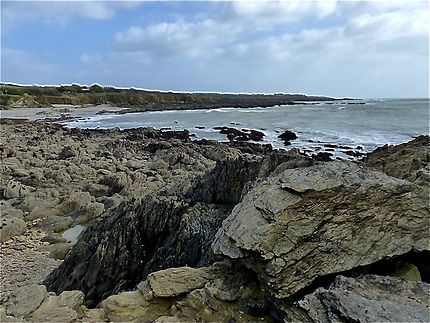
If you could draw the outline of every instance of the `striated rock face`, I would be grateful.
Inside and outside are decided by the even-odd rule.
[[[377,149],[373,152],[367,155],[363,160],[364,164],[370,167],[374,168],[394,177],[408,180],[412,182],[417,181],[419,182],[430,183],[430,171],[429,167],[430,157],[430,136],[420,136],[415,139],[404,144],[393,146],[385,146]]]
[[[420,187],[396,178],[346,162],[330,162],[309,167],[288,170],[254,188],[232,212],[224,222],[217,234],[213,246],[213,252],[235,258],[241,258],[246,265],[256,271],[263,283],[267,285],[273,294],[280,299],[291,296],[309,285],[317,278],[373,263],[384,258],[405,254],[411,250],[421,251],[429,248],[428,238],[429,222],[428,196]]]
[[[337,276],[334,282],[327,288],[319,288],[296,303],[296,308],[286,308],[286,321],[331,322],[428,322],[429,318],[428,304],[429,300],[430,285],[426,283],[409,281],[394,277],[370,275],[366,275],[356,278],[349,278],[342,276]]]
[[[85,293],[87,304],[94,306],[102,299],[114,293],[134,287],[151,272],[166,268],[182,266],[200,267],[209,265],[220,258],[213,254],[211,247],[215,234],[234,204],[240,200],[243,191],[248,182],[267,175],[280,164],[284,167],[295,167],[313,162],[308,158],[274,154],[268,157],[255,159],[247,158],[227,159],[222,161],[193,185],[185,197],[160,194],[126,200],[86,231],[65,260],[45,281],[49,289],[58,292],[69,289],[79,289]]]

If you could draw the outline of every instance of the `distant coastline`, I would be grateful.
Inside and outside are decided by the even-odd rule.
[[[283,93],[265,94],[227,93],[189,92],[170,92],[130,88],[126,89],[94,84],[90,86],[76,84],[68,85],[45,86],[31,85],[19,85],[11,83],[1,83],[1,92],[0,109],[44,107],[48,107],[54,104],[91,105],[109,104],[124,108],[128,108],[127,112],[159,111],[168,110],[211,109],[217,108],[232,107],[242,108],[249,107],[267,107],[279,105],[293,105],[299,103],[323,101],[354,100],[350,98],[339,98],[299,94],[287,94]]]

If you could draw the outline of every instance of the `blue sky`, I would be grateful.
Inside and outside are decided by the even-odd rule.
[[[96,83],[113,86],[185,91],[256,92],[285,92],[360,97],[429,97],[429,2],[396,1],[256,1],[212,2],[170,1],[148,2],[126,1],[1,1],[1,81],[30,84],[69,84],[74,82],[84,84]]]

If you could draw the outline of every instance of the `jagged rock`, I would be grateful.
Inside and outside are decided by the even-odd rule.
[[[334,282],[327,288],[320,288],[297,303],[297,307],[304,312],[304,316],[308,322],[383,322],[387,321],[394,322],[428,322],[429,318],[428,305],[428,297],[430,290],[430,285],[422,282],[414,282],[393,277],[385,276],[367,275],[356,278],[349,278],[341,276],[337,276]],[[287,310],[286,321],[295,321],[296,317],[291,317]]]
[[[49,232],[60,232],[65,230],[69,228],[73,221],[72,217],[68,216],[49,216],[49,217],[43,220],[36,225],[36,228],[41,228],[46,231]]]
[[[412,250],[420,251],[428,249],[429,212],[428,205],[428,197],[423,190],[409,182],[393,178],[379,172],[363,168],[355,164],[347,162],[331,162],[304,168],[288,170],[276,177],[270,178],[246,195],[241,203],[236,206],[217,234],[213,246],[215,253],[223,254],[233,258],[239,258],[258,273],[261,279],[276,297],[282,298],[290,296],[312,283],[316,278],[370,264],[382,259],[404,254]]]
[[[366,156],[362,161],[368,166],[377,169],[391,176],[402,179],[405,179],[413,182],[420,179],[421,172],[419,171],[427,168],[427,173],[430,159],[430,136],[420,136],[409,142],[400,145],[392,146],[386,146],[378,148],[374,151]],[[427,186],[430,181],[427,176],[426,180]]]
[[[215,206],[200,204],[190,207],[184,202],[172,197],[150,197],[143,199],[125,201],[115,209],[115,214],[110,214],[103,220],[87,229],[63,263],[47,277],[46,283],[50,289],[59,292],[70,289],[78,289],[83,291],[86,295],[87,304],[94,305],[107,296],[127,288],[132,288],[147,275],[156,270],[183,265],[202,266],[211,264],[215,259],[210,247],[214,235],[226,215],[223,209]]]
[[[24,220],[17,218],[3,218],[2,216],[0,224],[0,242],[8,241],[11,237],[23,234],[27,229],[27,226]]]
[[[7,315],[13,316],[18,318],[22,318],[31,313],[35,310],[40,306],[47,296],[46,287],[43,285],[29,285],[20,287],[13,291],[4,304]]]
[[[27,187],[19,182],[14,180],[10,180],[6,185],[3,192],[4,198],[8,199],[17,198],[21,198],[29,194],[30,192]]]
[[[267,156],[258,159],[252,158],[242,157],[235,159],[228,159],[218,162],[212,171],[208,173],[199,180],[189,194],[189,198],[194,201],[198,201],[210,203],[217,203],[230,205],[234,205],[239,202],[246,191],[248,183],[254,181],[258,178],[265,178],[281,164],[289,162],[285,167],[300,167],[312,165],[313,161],[308,158],[295,156],[288,153],[285,154],[273,153]]]

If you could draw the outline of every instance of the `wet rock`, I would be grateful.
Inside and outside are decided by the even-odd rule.
[[[297,134],[294,133],[294,132],[287,130],[278,136],[278,138],[284,141],[288,141],[294,140],[298,138]]]
[[[392,321],[401,322],[425,322],[429,320],[428,303],[428,295],[430,291],[430,285],[422,282],[414,282],[387,276],[366,275],[358,278],[350,278],[339,276],[336,279],[328,288],[319,288],[314,292],[298,302],[298,306],[305,311],[311,322],[333,322],[337,321],[372,322]]]
[[[21,235],[22,234],[27,230],[27,226],[24,220],[17,218],[3,218],[2,216],[0,224],[0,242],[4,242],[15,236]]]
[[[234,209],[217,234],[213,246],[215,252],[234,258],[238,258],[256,271],[261,279],[276,297],[282,298],[290,296],[312,283],[316,278],[370,264],[389,257],[405,254],[412,250],[428,250],[427,236],[429,211],[427,205],[428,198],[423,190],[407,182],[346,162],[333,162],[315,165],[310,167],[288,170],[254,188]]]
[[[334,154],[327,152],[319,152],[316,154],[312,154],[312,158],[317,161],[328,162],[334,160],[331,158],[333,155]]]

